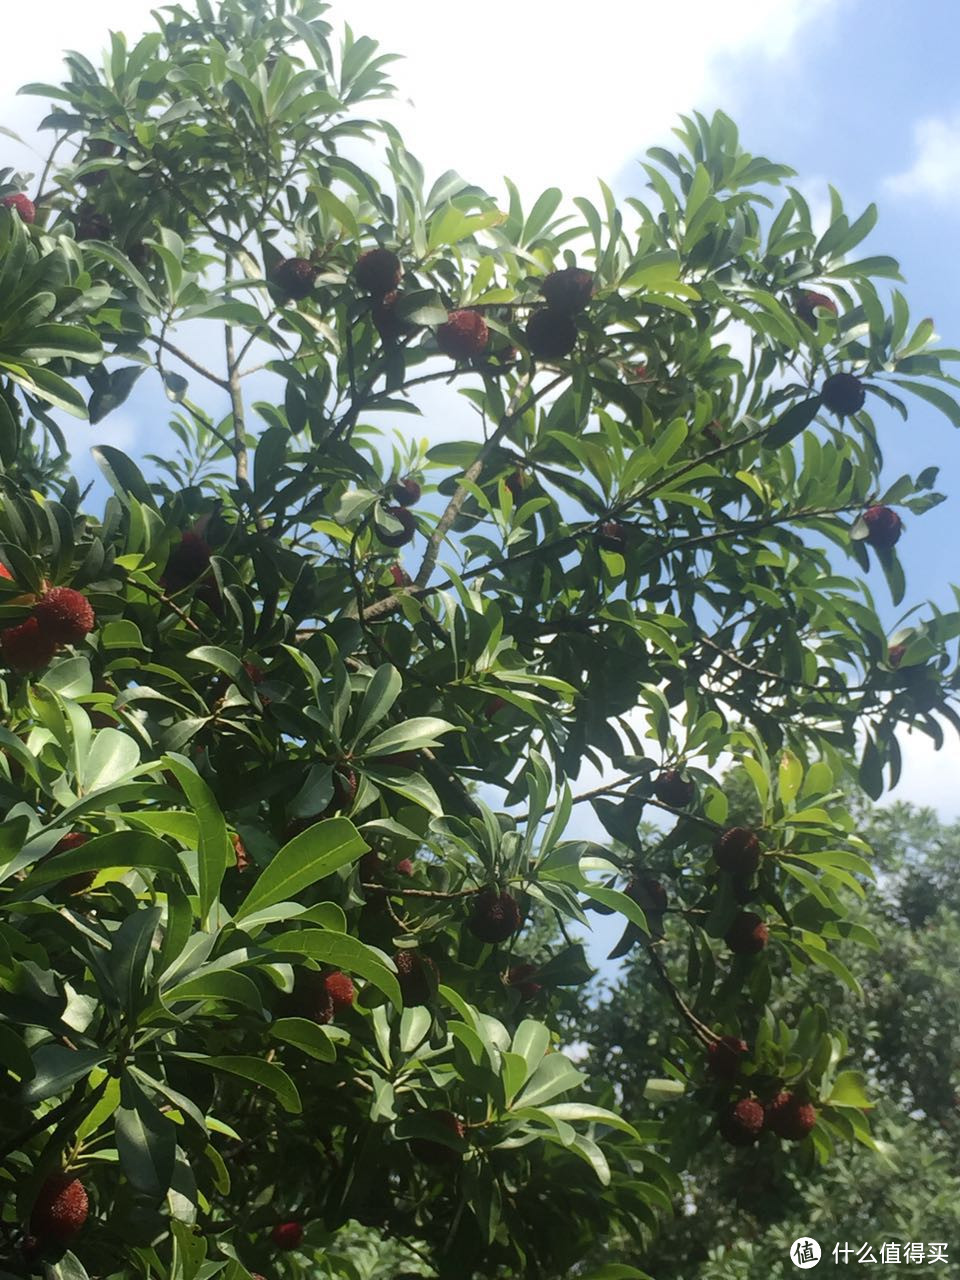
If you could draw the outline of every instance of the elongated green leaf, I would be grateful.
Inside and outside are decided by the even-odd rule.
[[[360,976],[374,984],[399,1008],[402,1003],[394,965],[386,956],[350,935],[319,929],[304,929],[285,933],[269,940],[271,947],[278,951],[296,952]]]
[[[302,890],[358,859],[369,847],[359,835],[351,822],[344,818],[323,820],[296,836],[279,850],[272,861],[260,876],[236,914],[237,921],[276,903],[294,898]]]
[[[580,1086],[587,1079],[586,1075],[578,1070],[563,1054],[555,1053],[545,1058],[530,1079],[517,1100],[517,1107],[533,1106],[537,1108],[558,1094]]]
[[[115,1124],[116,1143],[122,1171],[133,1187],[144,1195],[157,1201],[165,1194],[172,1180],[176,1153],[176,1130],[174,1124],[162,1114],[129,1073],[125,1072],[121,1079],[121,1104],[116,1113]]]
[[[793,404],[778,420],[765,435],[763,442],[769,448],[778,448],[788,443],[809,426],[822,406],[819,395]]]
[[[21,1096],[28,1106],[63,1093],[79,1080],[88,1075],[92,1069],[107,1061],[109,1055],[99,1050],[74,1050],[58,1044],[44,1044],[33,1051],[34,1076],[24,1088]]]
[[[299,1093],[289,1075],[274,1064],[252,1056],[206,1056],[201,1054],[185,1053],[177,1055],[213,1070],[239,1076],[267,1089],[275,1095],[284,1110],[294,1114],[301,1114],[302,1106]]]
[[[326,1028],[308,1019],[296,1017],[278,1019],[271,1027],[271,1034],[278,1039],[292,1045],[316,1059],[331,1063],[336,1057],[336,1050]]]
[[[225,821],[210,787],[180,758],[168,755],[164,759],[164,764],[175,776],[183,789],[198,820],[200,834],[198,856],[199,898],[199,913],[201,921],[205,920],[217,896],[230,855],[231,848]]]
[[[380,734],[365,747],[364,755],[374,756],[419,749],[439,745],[441,735],[453,731],[455,726],[445,720],[434,717],[418,717],[391,727]]]

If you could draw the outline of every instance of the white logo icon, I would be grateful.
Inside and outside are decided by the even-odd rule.
[[[810,1269],[818,1265],[821,1258],[821,1248],[817,1241],[809,1237],[801,1237],[794,1241],[790,1249],[790,1259],[795,1267],[801,1269]]]

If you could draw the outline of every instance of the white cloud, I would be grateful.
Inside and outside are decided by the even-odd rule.
[[[884,184],[889,191],[905,196],[922,197],[941,203],[954,200],[960,192],[960,109],[950,117],[929,117],[917,122],[914,127],[915,158],[909,168],[886,179]]]
[[[941,721],[945,739],[943,749],[936,751],[933,743],[925,734],[901,732],[898,736],[903,762],[901,778],[896,788],[884,795],[882,803],[887,804],[903,801],[919,806],[928,806],[936,810],[941,819],[948,822],[960,817],[960,739],[949,724]]]

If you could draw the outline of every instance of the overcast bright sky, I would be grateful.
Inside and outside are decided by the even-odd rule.
[[[562,0],[488,0],[472,7],[431,0],[337,0],[329,14],[337,28],[345,21],[407,59],[392,68],[403,102],[384,107],[433,176],[450,167],[500,195],[504,173],[530,193],[558,184],[569,194],[593,194],[595,177],[603,177],[620,195],[641,193],[643,175],[636,162],[647,145],[670,142],[669,128],[680,111],[721,107],[737,120],[745,146],[796,167],[802,189],[822,206],[828,180],[838,186],[855,215],[870,199],[880,202],[881,222],[869,243],[872,252],[891,252],[903,262],[915,316],[933,315],[946,345],[960,346],[960,299],[957,242],[960,231],[960,81],[956,73],[960,7],[949,0],[724,0],[676,0],[666,5],[608,0],[575,4]],[[25,80],[57,80],[65,47],[96,57],[111,26],[133,38],[152,25],[147,0],[44,0],[42,7],[6,4],[0,62],[0,123],[27,136],[46,108],[41,100],[15,97],[15,88]],[[879,418],[889,476],[939,462],[949,502],[911,524],[900,548],[911,586],[908,603],[928,597],[944,608],[956,607],[947,584],[960,579],[955,528],[960,512],[960,446],[952,429],[930,409],[917,408],[908,429],[896,418]],[[937,755],[923,738],[905,742],[907,766],[897,796],[935,805],[947,816],[960,816],[960,749],[954,739]],[[120,444],[137,435],[136,398],[103,425]],[[30,154],[0,138],[5,163],[31,169]],[[879,573],[870,579],[881,606],[888,597]]]

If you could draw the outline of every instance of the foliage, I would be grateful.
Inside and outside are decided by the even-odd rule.
[[[541,195],[527,211],[511,185],[507,207],[450,171],[430,184],[394,129],[360,114],[392,88],[375,42],[346,31],[337,51],[320,0],[200,0],[159,10],[158,30],[131,46],[114,34],[102,69],[71,53],[65,84],[27,86],[57,104],[45,120],[57,138],[33,226],[0,207],[0,413],[3,681],[0,972],[5,1269],[44,1264],[52,1276],[360,1275],[354,1223],[388,1237],[407,1270],[440,1276],[567,1276],[601,1235],[655,1233],[695,1149],[716,1139],[701,1072],[704,1044],[747,1020],[765,1029],[756,1069],[813,1093],[820,1115],[802,1158],[827,1160],[837,1141],[872,1143],[844,1031],[813,1007],[786,1030],[764,1008],[806,970],[857,987],[846,957],[870,865],[843,790],[854,750],[871,793],[899,771],[896,728],[909,723],[938,740],[954,713],[960,613],[912,612],[888,639],[862,573],[879,565],[898,604],[907,590],[894,548],[877,546],[863,511],[887,502],[919,515],[937,501],[934,468],[882,483],[878,425],[864,408],[838,414],[827,376],[853,374],[881,409],[908,393],[960,420],[928,321],[913,327],[888,257],[848,258],[874,226],[873,207],[851,223],[835,195],[830,229],[818,239],[807,208],[785,167],[745,153],[727,117],[684,119],[678,152],[652,151],[648,203]],[[662,934],[686,950],[699,1020],[655,963],[654,982],[671,991],[672,1074],[644,1092],[679,1103],[648,1122],[619,1104],[625,1080],[590,1078],[561,1049],[565,994],[590,976],[577,943],[548,943],[550,921],[584,922],[588,900],[621,913],[635,943]],[[177,410],[149,470],[105,443],[93,451],[113,492],[99,517],[22,442],[34,430],[58,434],[51,407],[102,419],[157,377]],[[729,814],[714,775],[729,753],[748,770],[759,795],[762,868],[748,879],[720,873],[710,851]],[[637,830],[661,769],[690,763],[697,795],[657,854],[667,915],[636,890],[645,850]],[[91,1218],[76,1238],[32,1241],[23,1233],[41,1183],[63,1166],[90,1188]],[[48,584],[69,585],[93,604],[97,625],[82,641],[24,654]],[[612,763],[616,776],[593,801],[610,846],[568,837],[579,772]],[[764,955],[731,957],[721,941],[748,903],[771,927]],[[434,444],[412,437],[426,388],[461,412]],[[399,289],[370,293],[356,264],[374,246],[398,255]],[[545,321],[541,285],[578,262],[589,264],[591,298],[549,287]],[[483,314],[453,327],[478,347],[456,363],[440,352],[449,313]],[[325,983],[332,970],[352,974],[359,996],[335,1008]],[[219,421],[197,403],[202,382],[230,401]],[[837,310],[804,307],[804,285],[829,287]],[[252,406],[244,380],[259,359],[269,376]]]

